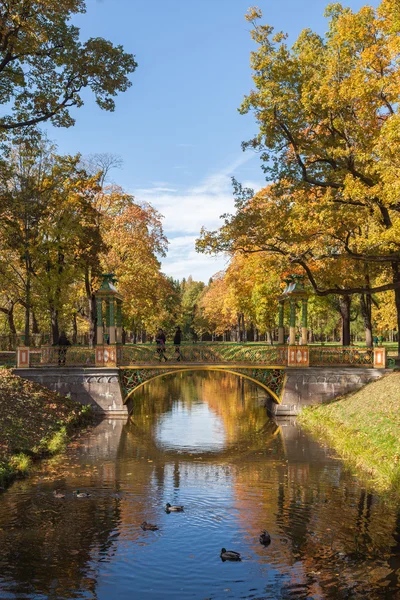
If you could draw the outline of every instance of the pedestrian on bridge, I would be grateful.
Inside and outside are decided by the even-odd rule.
[[[179,326],[177,326],[173,342],[175,347],[175,352],[177,355],[177,361],[181,361],[182,356],[180,348],[182,336],[182,334],[181,330]]]
[[[62,331],[58,341],[58,365],[61,366],[65,366],[66,362],[67,347],[71,345],[64,331]]]
[[[157,352],[158,353],[160,362],[162,361],[163,357],[166,363],[168,359],[165,354],[165,349],[166,337],[164,332],[162,328],[159,328],[156,336]]]

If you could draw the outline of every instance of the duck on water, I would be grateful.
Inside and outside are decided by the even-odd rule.
[[[172,505],[169,503],[168,502],[165,506],[165,509],[167,513],[172,512],[180,512],[184,511],[184,506],[180,505]]]
[[[227,550],[223,547],[221,550],[220,556],[222,561],[241,561],[241,557],[240,553],[231,550]]]

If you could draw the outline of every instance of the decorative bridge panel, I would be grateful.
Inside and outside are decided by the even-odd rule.
[[[261,365],[274,365],[281,366],[287,364],[287,347],[283,346],[240,344],[182,344],[179,349],[172,345],[166,345],[163,352],[154,344],[122,346],[121,366],[128,366],[142,363],[148,365],[167,361],[190,363],[211,364],[220,363],[243,363]]]
[[[340,347],[336,346],[326,347],[317,347],[309,346],[310,365],[315,366],[359,366],[372,367],[374,364],[374,353],[373,349],[356,347]]]
[[[235,368],[230,369],[230,371],[250,378],[265,387],[277,397],[274,399],[280,402],[284,388],[285,378],[285,370],[281,368],[281,369],[243,368]]]
[[[247,367],[240,365],[223,365],[219,364],[212,367],[200,366],[165,366],[139,365],[128,368],[120,368],[120,377],[121,385],[124,401],[136,390],[152,379],[168,374],[185,371],[202,370],[215,370],[227,372],[242,376],[253,381],[265,389],[272,397],[276,402],[280,402],[284,387],[285,377],[285,368]]]

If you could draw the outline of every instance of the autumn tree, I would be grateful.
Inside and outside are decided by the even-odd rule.
[[[37,274],[36,288],[39,298],[45,302],[50,316],[53,343],[57,343],[60,331],[59,322],[61,313],[70,302],[69,289],[82,281],[88,264],[98,265],[100,254],[104,247],[98,220],[98,214],[94,206],[93,199],[98,192],[99,185],[97,178],[91,178],[76,168],[80,157],[75,157],[62,166],[62,172],[55,175],[65,177],[60,183],[59,188],[52,191],[52,203],[45,222],[42,235],[40,269]]]
[[[17,333],[16,316],[18,309],[22,309],[24,294],[24,281],[21,277],[19,266],[19,258],[18,253],[9,249],[6,255],[4,250],[6,247],[6,233],[3,229],[0,233],[0,280],[1,284],[0,301],[0,313],[4,317],[6,325],[5,330],[13,336]]]
[[[253,204],[252,215],[246,214],[249,201],[237,206],[236,216],[225,219],[223,238],[204,232],[199,248],[271,252],[286,257],[289,263],[300,265],[307,275],[316,293],[320,295],[334,294],[345,298],[357,293],[364,297],[366,313],[370,314],[371,294],[393,289],[396,302],[398,331],[400,326],[400,207],[398,199],[399,167],[397,157],[398,142],[399,46],[395,0],[384,0],[378,8],[363,7],[357,14],[337,3],[328,7],[329,29],[325,39],[309,30],[303,31],[292,48],[288,47],[284,33],[273,34],[272,26],[258,24],[262,15],[258,9],[251,9],[247,17],[253,24],[252,36],[258,46],[251,56],[255,88],[246,98],[241,108],[242,113],[253,112],[259,127],[259,133],[243,146],[260,152],[267,178],[274,183]],[[263,234],[256,221],[260,216],[270,229]],[[382,272],[388,273],[384,282],[374,283]],[[246,226],[251,218],[254,227],[246,232]]]
[[[164,256],[167,248],[167,241],[162,228],[161,216],[149,203],[139,203],[131,195],[124,193],[122,189],[114,187],[101,202],[103,206],[101,213],[102,217],[101,230],[108,249],[102,254],[101,261],[103,271],[116,273],[120,292],[125,296],[124,311],[127,327],[137,335],[140,330],[156,328],[156,320],[161,318],[165,320],[165,300],[169,298],[173,307],[175,291],[171,283],[161,272],[160,258]]]
[[[59,127],[69,127],[75,123],[69,109],[82,106],[84,102],[83,91],[88,87],[94,94],[98,107],[113,112],[115,105],[114,98],[118,92],[125,92],[131,84],[128,77],[137,66],[133,56],[124,52],[122,45],[115,46],[109,41],[99,37],[80,42],[80,29],[69,22],[73,15],[85,12],[87,2],[83,0],[0,0],[0,102],[5,110],[0,120],[0,129],[3,135],[48,121]]]
[[[223,336],[235,327],[237,320],[237,316],[235,308],[232,304],[232,297],[229,289],[226,283],[224,272],[220,272],[213,277],[210,283],[204,290],[199,300],[198,307],[199,314],[197,319],[201,319],[201,325],[203,332],[205,329],[210,333]],[[205,323],[209,323],[205,328]]]
[[[278,257],[271,257],[261,253],[247,254],[237,252],[233,256],[225,275],[226,283],[230,290],[232,298],[232,303],[236,308],[238,316],[238,340],[247,341],[247,329],[253,328],[253,337],[257,340],[260,334],[266,334],[269,341],[273,341],[273,332],[275,328],[278,311],[278,299],[281,293],[281,284],[282,262]]]
[[[46,159],[39,148],[25,153],[21,146],[11,148],[8,162],[3,161],[0,173],[1,201],[0,206],[2,225],[1,241],[3,257],[9,263],[1,269],[3,280],[9,284],[14,282],[10,276],[10,272],[17,276],[19,287],[13,286],[15,294],[22,287],[22,292],[19,296],[15,296],[15,301],[21,301],[25,308],[25,341],[29,344],[32,289],[32,279],[36,273],[37,260],[40,254],[40,225],[45,217],[45,208],[50,199],[45,192],[47,184],[42,176],[47,170]]]
[[[30,320],[35,306],[49,313],[54,341],[58,340],[58,316],[65,299],[65,291],[68,286],[82,277],[83,269],[90,256],[98,255],[102,246],[97,221],[97,214],[91,198],[98,193],[98,180],[88,177],[78,167],[80,157],[60,156],[56,154],[55,148],[45,142],[33,146],[26,143],[11,147],[7,162],[3,162],[0,172],[0,195],[1,203],[0,214],[3,226],[0,241],[4,262],[0,260],[0,274],[4,289],[9,291],[9,303],[20,303],[25,308],[25,343],[29,344],[31,324]]]

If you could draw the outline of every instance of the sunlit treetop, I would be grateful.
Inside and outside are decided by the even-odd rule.
[[[137,65],[132,55],[124,52],[123,47],[101,38],[91,38],[83,42],[79,38],[79,29],[69,22],[74,14],[85,12],[85,0],[0,0],[0,102],[3,106],[3,114],[0,120],[0,130],[5,133],[51,120],[54,126],[69,127],[75,123],[68,109],[83,105],[82,92],[86,87],[91,89],[100,108],[113,111],[115,106],[114,99],[118,92],[125,92],[131,84],[129,77]]]

